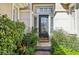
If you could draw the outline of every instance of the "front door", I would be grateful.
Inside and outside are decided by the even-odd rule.
[[[49,37],[48,33],[49,29],[48,31],[49,28],[48,23],[48,15],[39,15],[39,37],[45,37],[43,38],[47,37],[48,38]]]

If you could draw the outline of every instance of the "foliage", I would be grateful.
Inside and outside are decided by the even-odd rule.
[[[24,38],[21,44],[22,48],[21,46],[18,50],[20,53],[18,54],[34,54],[35,50],[36,50],[37,40],[38,39],[36,34],[35,31],[31,30],[33,31],[24,35]],[[23,49],[23,45],[25,48],[26,49]],[[21,49],[21,50],[20,51],[20,49]]]
[[[5,15],[1,15],[0,18],[0,54],[15,54],[15,50],[17,49],[16,43],[22,41],[24,34],[23,36],[24,32],[24,27],[25,29],[24,23],[19,22],[11,21],[11,19],[10,19]]]
[[[26,49],[26,54],[30,55],[29,54],[31,55],[34,54],[34,53],[36,49],[33,47],[29,47],[27,48]]]
[[[51,48],[51,54],[60,55],[65,54],[59,46],[56,41],[52,38],[52,42],[50,43],[52,43]]]
[[[57,30],[59,31],[54,31],[51,43],[52,43],[52,49],[51,53],[54,54],[79,54],[79,49],[78,51],[79,47],[78,45],[79,43],[79,42],[76,36],[75,35],[71,35],[65,34],[65,32],[61,30]]]
[[[79,55],[79,50],[74,50],[71,48],[72,49],[68,48],[64,47],[65,46],[60,45],[60,47],[64,52],[66,55]]]

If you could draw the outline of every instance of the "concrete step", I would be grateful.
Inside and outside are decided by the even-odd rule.
[[[38,40],[41,42],[49,42],[49,41],[48,37],[42,37]]]
[[[35,54],[36,55],[50,55],[51,47],[49,46],[37,46],[37,48]]]
[[[35,50],[40,51],[51,51],[51,47],[49,46],[37,46],[37,49]]]
[[[44,39],[46,40],[42,39],[44,40],[40,39],[39,42],[49,42],[49,40],[48,40]]]
[[[49,42],[38,42],[37,45],[35,55],[50,55],[51,53],[50,54],[51,50],[51,43]]]
[[[37,45],[38,46],[45,47],[49,46],[47,47],[51,46],[51,42],[39,42],[38,40]]]
[[[35,55],[50,55],[50,52],[48,51],[36,51]]]

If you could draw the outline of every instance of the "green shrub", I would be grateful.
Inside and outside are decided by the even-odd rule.
[[[79,55],[79,50],[74,50],[71,48],[72,49],[68,48],[67,48],[62,45],[60,45],[60,47],[64,52],[66,55]]]
[[[10,19],[5,15],[1,15],[0,18],[0,54],[15,54],[15,50],[17,49],[16,43],[22,41],[24,34],[24,27],[25,29],[24,23],[19,22],[11,21],[11,19]]]
[[[74,35],[69,35],[64,33],[64,31],[60,30],[56,31],[54,31],[53,34],[52,41],[51,39],[52,47],[51,45],[52,49],[51,53],[54,54],[69,54],[67,55],[72,54],[79,54],[79,49],[78,51],[79,47],[79,45],[78,47],[79,42],[76,36]]]
[[[53,38],[52,37],[51,46],[51,54],[57,55],[61,55],[65,54],[59,46],[55,39]]]
[[[19,54],[34,54],[35,50],[36,50],[37,40],[38,39],[36,34],[35,31],[33,31],[24,35],[24,38],[21,44],[19,44],[20,46],[18,50],[19,52]],[[25,48],[26,49],[23,49],[23,45]],[[22,47],[21,48],[21,46],[22,46]]]
[[[26,44],[27,50],[26,48],[26,53],[29,54],[34,54],[35,50],[36,50],[37,40],[38,38],[35,32],[35,31],[30,32],[32,33],[27,33],[25,36],[24,41]]]
[[[30,47],[26,48],[26,54],[30,55],[34,54],[34,53],[36,49],[35,47]]]

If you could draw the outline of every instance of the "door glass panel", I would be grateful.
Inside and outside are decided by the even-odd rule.
[[[48,28],[49,30],[48,25],[48,15],[40,15],[39,18],[39,36],[42,37],[48,37]]]
[[[48,32],[48,18],[46,17],[41,17],[41,32]]]

